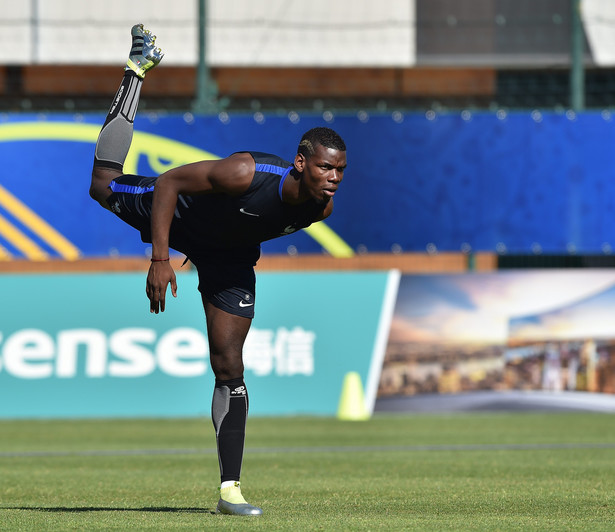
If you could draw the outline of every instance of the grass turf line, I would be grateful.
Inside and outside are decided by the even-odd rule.
[[[319,418],[250,419],[243,482],[246,498],[266,511],[259,519],[214,515],[218,470],[216,454],[11,456],[0,458],[0,530],[209,530],[613,530],[615,526],[615,448],[583,448],[589,444],[615,444],[615,416],[584,413],[515,413],[394,416],[379,415],[366,422],[348,422]],[[213,449],[215,443],[210,420],[0,421],[0,452],[47,451],[96,451],[166,449]],[[462,445],[534,444],[547,445],[570,444],[570,448],[507,449],[497,448],[344,452],[344,447],[373,446],[392,447]],[[333,450],[318,453],[301,452],[301,447],[328,447]],[[250,453],[250,448],[273,449],[267,453]]]

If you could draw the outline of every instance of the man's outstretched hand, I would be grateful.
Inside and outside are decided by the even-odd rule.
[[[150,301],[150,312],[155,313],[164,312],[165,308],[165,299],[167,286],[170,282],[173,297],[177,297],[177,286],[175,273],[169,261],[156,261],[151,263],[147,277],[146,288],[146,294]]]

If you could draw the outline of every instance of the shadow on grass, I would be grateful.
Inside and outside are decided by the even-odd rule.
[[[0,510],[15,510],[64,513],[97,512],[139,512],[182,513],[203,513],[216,514],[215,510],[208,508],[178,507],[149,507],[133,508],[111,507],[30,507],[24,506],[22,507],[1,507]]]

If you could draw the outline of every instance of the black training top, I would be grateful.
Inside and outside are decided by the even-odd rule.
[[[252,183],[246,192],[235,197],[224,194],[209,194],[190,196],[180,195],[171,229],[170,245],[186,254],[189,258],[210,257],[218,252],[226,259],[234,258],[256,262],[260,254],[260,243],[281,236],[289,234],[308,226],[321,215],[326,206],[311,199],[301,204],[293,205],[282,203],[282,186],[292,169],[292,164],[275,155],[258,152],[247,152],[255,159],[256,167]]]

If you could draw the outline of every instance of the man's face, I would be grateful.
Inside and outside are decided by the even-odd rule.
[[[343,178],[344,171],[347,165],[346,158],[346,152],[337,150],[332,148],[326,148],[319,144],[316,144],[314,153],[307,158],[300,154],[295,158],[295,165],[299,171],[303,173],[302,182],[302,187],[305,193],[306,193],[319,203],[327,203],[335,194]]]

